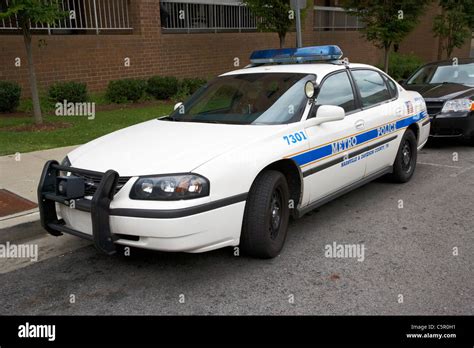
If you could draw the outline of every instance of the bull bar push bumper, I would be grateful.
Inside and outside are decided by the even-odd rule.
[[[54,236],[59,236],[66,233],[92,241],[98,250],[112,256],[116,252],[115,241],[118,239],[111,233],[109,220],[110,214],[110,204],[114,196],[119,177],[118,173],[113,170],[109,170],[104,173],[59,165],[58,161],[50,160],[45,165],[42,172],[37,192],[40,217],[42,227],[50,234]],[[87,234],[73,229],[66,226],[66,222],[62,219],[58,218],[56,210],[56,203],[71,206],[71,200],[64,196],[58,193],[57,183],[57,179],[61,171],[81,175],[93,175],[101,178],[100,182],[95,192],[90,200],[83,197],[78,198],[74,198],[74,208],[83,211],[90,213],[92,222],[92,235]]]

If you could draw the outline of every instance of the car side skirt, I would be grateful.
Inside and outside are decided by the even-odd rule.
[[[316,201],[304,207],[297,208],[295,216],[296,218],[300,218],[307,213],[335,199],[346,194],[353,190],[362,186],[380,177],[393,172],[393,167],[389,166],[364,178],[364,179],[351,184],[339,190]]]

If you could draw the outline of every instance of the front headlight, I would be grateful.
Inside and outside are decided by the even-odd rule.
[[[473,110],[473,103],[470,99],[464,98],[460,99],[456,99],[450,100],[445,103],[441,112],[443,113],[456,112],[468,112],[472,110]]]
[[[130,198],[138,200],[179,200],[190,199],[208,196],[209,194],[209,181],[198,174],[188,174],[166,175],[141,177],[136,181],[130,193]]]

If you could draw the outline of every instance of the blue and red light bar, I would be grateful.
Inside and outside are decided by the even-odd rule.
[[[343,55],[342,49],[335,45],[327,45],[325,46],[314,46],[301,48],[297,48],[275,49],[254,51],[251,55],[250,60],[252,64],[286,63],[299,63],[315,61],[332,61],[341,59]]]

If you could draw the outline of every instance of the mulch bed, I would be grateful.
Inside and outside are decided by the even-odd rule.
[[[31,117],[31,115],[30,113],[22,112],[0,112],[0,118],[18,118]]]
[[[33,208],[37,207],[37,204],[28,200],[9,191],[5,189],[0,189],[0,217],[2,217],[33,209]]]

